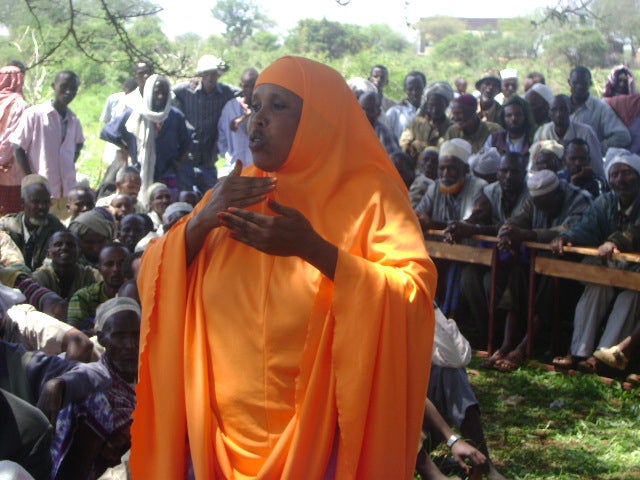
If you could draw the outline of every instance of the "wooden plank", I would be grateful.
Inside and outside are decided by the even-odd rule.
[[[483,241],[493,243],[497,243],[498,240],[497,237],[484,235],[472,235],[470,238],[474,240]],[[430,229],[426,231],[426,235],[432,235],[437,236],[444,237],[444,230],[434,230]]]
[[[482,248],[460,244],[447,244],[442,242],[430,240],[426,240],[425,245],[430,256],[438,258],[488,266],[491,266],[493,251],[491,248]]]
[[[590,247],[566,246],[562,248],[565,253],[573,253],[591,256],[598,256],[598,248]],[[640,253],[628,252],[621,252],[612,256],[616,259],[640,263]],[[522,245],[526,247],[540,250],[551,251],[550,243],[530,242],[524,242]],[[497,243],[498,239],[497,237],[482,235],[474,235],[469,238],[475,240],[493,243]],[[429,235],[431,235],[444,237],[444,230],[430,230],[425,231]]]
[[[573,253],[591,256],[598,256],[598,248],[588,247],[564,246],[562,251],[565,253]],[[640,263],[640,253],[621,252],[612,256],[616,259]],[[525,242],[522,244],[526,247],[533,248],[540,250],[544,250],[551,251],[550,244],[534,242]]]
[[[592,265],[566,261],[552,258],[537,256],[535,262],[535,269],[536,273],[590,283],[613,286],[615,287],[640,291],[640,272],[633,272],[605,266]]]

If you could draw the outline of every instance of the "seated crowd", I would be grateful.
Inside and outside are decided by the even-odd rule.
[[[13,467],[36,479],[128,478],[127,465],[137,372],[141,311],[136,276],[145,248],[193,210],[202,195],[240,159],[245,166],[252,162],[246,126],[257,71],[249,67],[241,76],[239,89],[217,82],[227,67],[220,59],[207,54],[199,60],[194,80],[174,87],[146,61],[134,64],[135,82],[127,82],[126,92],[109,99],[102,120],[109,171],[97,191],[74,179],[61,182],[38,169],[28,140],[30,123],[21,121],[0,137],[12,145],[19,179],[19,202],[5,200],[16,193],[15,184],[0,190],[5,215],[0,218],[0,366],[0,460],[11,460]],[[423,478],[445,478],[428,454],[440,441],[447,443],[462,475],[481,470],[491,479],[503,478],[491,461],[483,433],[479,405],[465,372],[472,349],[487,345],[490,287],[495,276],[495,313],[504,327],[495,340],[501,344],[484,366],[504,372],[516,370],[526,359],[530,255],[523,242],[547,243],[555,256],[571,245],[597,248],[599,255],[582,261],[638,272],[639,265],[617,259],[618,252],[640,252],[640,108],[630,69],[614,68],[603,100],[591,95],[591,71],[578,66],[569,73],[569,95],[553,93],[539,73],[529,75],[523,95],[518,94],[518,75],[513,69],[486,72],[475,82],[476,94],[466,93],[467,80],[429,83],[421,71],[408,72],[404,80],[405,98],[396,103],[383,94],[389,79],[387,68],[376,64],[368,77],[348,80],[370,124],[406,183],[407,193],[426,238],[478,246],[474,235],[497,237],[498,267],[494,277],[489,267],[434,258],[439,272],[433,364],[416,469]],[[552,360],[557,367],[595,373],[606,367],[626,370],[640,343],[640,291],[561,280],[561,311],[573,322],[568,354]],[[542,327],[551,322],[554,283],[543,276],[535,287],[534,331],[543,342]],[[54,109],[73,120],[62,86],[79,82],[71,71],[56,75]],[[77,156],[83,140],[81,129],[68,148]],[[225,158],[225,166],[216,172],[217,155]],[[453,426],[466,438],[456,436]]]

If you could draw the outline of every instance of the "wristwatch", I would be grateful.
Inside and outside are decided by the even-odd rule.
[[[452,448],[452,447],[461,437],[457,435],[453,434],[449,437],[449,438],[446,443],[447,445],[447,447]]]

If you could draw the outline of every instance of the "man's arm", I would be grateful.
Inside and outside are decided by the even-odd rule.
[[[30,167],[26,151],[19,146],[14,144],[14,151],[15,157],[17,162],[24,171],[26,175],[32,174],[33,173]]]
[[[608,104],[603,101],[601,101],[605,108],[604,109],[602,118],[604,134],[604,137],[601,143],[603,155],[611,147],[625,148],[631,143],[631,137],[628,129]]]
[[[89,320],[90,317],[89,310],[90,293],[86,287],[75,292],[70,299],[68,304],[67,317],[66,323],[80,330],[86,330],[92,327],[91,323]]]
[[[432,218],[432,201],[428,193],[432,190],[431,185],[415,209],[415,211],[423,232],[430,229],[438,230],[443,229],[447,226],[446,222],[439,221]]]
[[[604,211],[600,208],[596,208],[592,202],[589,194],[580,190],[574,197],[565,213],[559,215],[559,224],[547,229],[536,229],[538,241],[545,243],[550,242],[559,235],[565,234],[578,244],[596,246],[600,245],[606,237],[606,225],[608,224]]]
[[[76,146],[74,154],[74,163],[77,162],[77,158],[78,159],[82,149],[84,145],[84,143],[77,143]]]
[[[447,442],[453,457],[464,470],[469,474],[470,468],[464,460],[469,460],[473,466],[486,466],[487,462],[486,456],[455,434],[438,411],[433,403],[427,398],[425,404],[425,411],[423,425],[430,429],[438,431]]]
[[[191,136],[188,130],[187,125],[186,118],[181,112],[180,116],[178,137],[179,151],[179,164],[186,160],[191,142]]]
[[[454,221],[450,222],[445,230],[445,241],[455,243],[474,235],[496,235],[500,225],[489,225],[491,221],[491,204],[487,196],[481,191],[474,201],[472,212],[468,218],[462,221]]]

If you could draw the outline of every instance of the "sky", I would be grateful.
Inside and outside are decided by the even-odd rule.
[[[462,17],[494,18],[502,18],[528,14],[540,7],[556,5],[559,0],[532,0],[507,2],[503,0],[457,0],[453,1],[403,0],[351,0],[347,6],[341,6],[334,0],[253,0],[262,7],[264,13],[278,24],[274,31],[282,35],[295,26],[298,20],[305,18],[321,19],[325,17],[329,20],[363,25],[378,24],[386,24],[410,37],[410,31],[406,26],[406,17],[411,24],[423,17],[442,15]],[[164,10],[160,15],[165,33],[170,37],[190,32],[195,33],[203,37],[224,32],[224,26],[212,16],[211,11],[216,2],[212,0],[187,0],[182,2],[174,0],[154,0]]]

